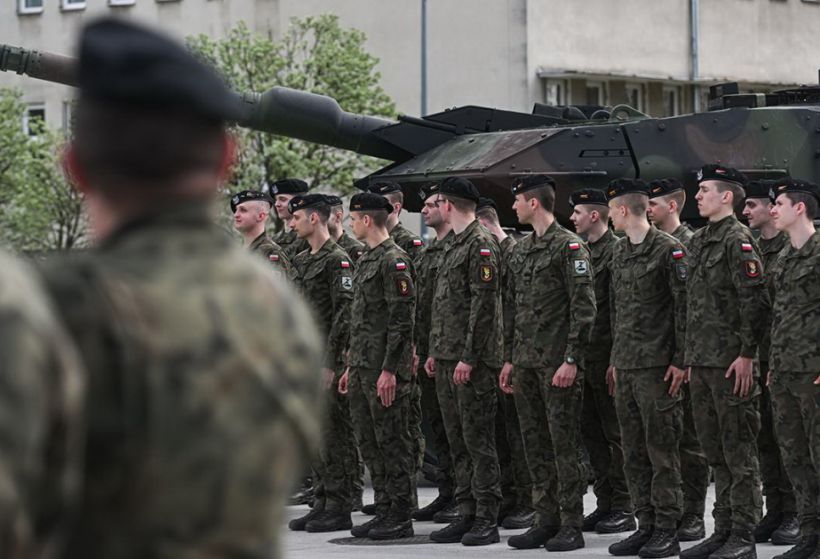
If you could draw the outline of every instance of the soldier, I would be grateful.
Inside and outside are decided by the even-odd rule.
[[[686,362],[690,369],[690,386],[698,436],[715,476],[714,534],[703,542],[680,553],[684,559],[724,559],[757,556],[752,532],[760,518],[761,500],[756,441],[760,422],[755,400],[759,392],[755,382],[755,357],[767,323],[770,306],[762,265],[751,232],[736,219],[735,212],[743,203],[746,178],[736,170],[718,165],[706,165],[698,175],[699,186],[696,198],[700,215],[708,220],[708,225],[697,231],[689,244],[690,272],[688,280]]]
[[[273,241],[281,247],[287,257],[291,259],[297,254],[309,248],[307,241],[303,239],[299,239],[295,233],[288,225],[291,216],[288,209],[288,203],[294,196],[307,193],[309,188],[306,182],[298,179],[287,178],[274,182],[269,188],[269,192],[274,201],[274,207],[281,225],[281,230],[273,236]]]
[[[498,381],[502,389],[514,394],[533,486],[533,504],[536,511],[534,526],[524,534],[510,537],[509,545],[522,550],[544,546],[549,551],[568,551],[584,547],[585,543],[582,535],[583,499],[587,483],[578,459],[577,446],[580,440],[579,421],[582,404],[583,372],[580,366],[587,352],[596,311],[592,270],[588,251],[578,236],[560,226],[554,217],[555,183],[550,176],[536,175],[514,180],[512,190],[515,200],[513,206],[521,223],[531,225],[535,232],[516,244],[510,264],[511,273],[504,304],[504,365]]]
[[[497,390],[498,408],[496,415],[496,445],[501,475],[502,503],[499,516],[500,526],[509,529],[531,528],[534,517],[534,510],[532,506],[532,485],[524,451],[524,445],[513,395],[505,393],[499,386]],[[490,232],[497,241],[502,260],[501,277],[502,287],[508,285],[510,272],[509,263],[516,240],[501,228],[495,202],[488,198],[480,198],[476,212],[476,217],[481,225]]]
[[[461,512],[460,518],[429,536],[436,543],[460,543],[470,546],[498,543],[497,519],[500,500],[499,469],[495,445],[495,422],[496,402],[494,372],[501,365],[501,318],[500,257],[492,236],[475,220],[475,209],[479,198],[477,188],[468,179],[449,177],[440,184],[437,202],[442,219],[452,227],[454,236],[444,252],[436,283],[429,339],[429,355],[425,364],[427,374],[436,377],[436,388],[450,447],[457,486],[455,495]]]
[[[299,253],[294,259],[294,282],[312,309],[327,343],[323,363],[324,386],[328,392],[327,415],[324,422],[323,443],[318,460],[314,463],[314,505],[307,515],[289,522],[291,530],[305,530],[309,532],[326,532],[352,529],[351,516],[354,485],[352,478],[357,477],[356,456],[357,450],[347,398],[338,392],[338,379],[344,371],[344,359],[349,333],[350,307],[353,294],[353,268],[350,258],[330,237],[327,225],[330,214],[330,207],[325,196],[320,194],[307,194],[294,196],[288,204],[292,217],[290,225],[300,239],[307,239],[311,249]]]
[[[388,199],[393,209],[388,219],[387,227],[391,237],[399,247],[406,252],[414,261],[423,246],[422,240],[413,234],[404,227],[399,220],[401,212],[403,208],[403,193],[400,186],[396,183],[391,181],[379,181],[370,186],[369,191],[383,196]]]
[[[84,377],[76,351],[60,325],[33,271],[22,263],[0,251],[0,376],[0,405],[3,415],[0,428],[0,556],[10,559],[43,559],[60,556],[62,543],[71,524],[79,495],[79,483],[82,474]]]
[[[570,202],[573,212],[570,217],[577,233],[585,237],[590,252],[594,277],[594,289],[597,310],[591,336],[592,342],[583,365],[584,381],[581,433],[595,476],[593,488],[597,502],[596,510],[584,518],[583,531],[595,531],[599,533],[616,533],[635,529],[632,505],[625,477],[620,433],[614,400],[607,390],[606,371],[609,366],[612,341],[609,304],[610,276],[609,265],[617,239],[608,226],[609,209],[604,191],[596,188],[584,188],[571,193]]]
[[[818,392],[820,381],[820,350],[817,344],[817,334],[820,323],[820,235],[816,232],[813,220],[817,215],[820,190],[815,184],[786,178],[778,180],[774,187],[776,202],[772,213],[777,230],[788,234],[789,243],[779,255],[774,270],[774,299],[771,338],[769,385],[772,396],[777,436],[783,450],[782,456],[798,499],[801,538],[799,544],[779,557],[791,559],[820,558],[818,543],[820,531],[820,433],[817,424],[820,414]]]
[[[350,393],[351,415],[362,455],[370,471],[375,495],[376,517],[350,531],[355,536],[380,540],[409,537],[414,534],[411,517],[414,466],[413,445],[408,429],[414,304],[415,292],[412,276],[412,264],[407,254],[394,243],[387,231],[387,218],[392,207],[384,197],[373,193],[361,193],[353,196],[350,203],[352,233],[369,247],[357,264],[351,313],[356,322],[351,327],[348,367],[339,383],[339,392]]]
[[[653,227],[647,220],[649,188],[643,181],[636,179],[618,179],[610,183],[606,193],[613,227],[626,233],[614,248],[610,266],[613,339],[609,381],[614,387],[617,415],[621,428],[626,476],[639,525],[638,530],[629,537],[610,546],[609,553],[618,556],[636,555],[646,558],[669,557],[680,553],[676,527],[682,514],[682,497],[678,445],[682,428],[681,385],[685,379],[684,365],[687,263],[684,246],[673,237]]]
[[[343,227],[344,213],[342,200],[339,196],[333,195],[326,196],[331,209],[331,214],[328,223],[328,228],[332,240],[348,253],[352,260],[356,261],[362,256],[365,249],[364,245],[347,234]]]
[[[800,526],[797,516],[796,498],[784,464],[775,434],[770,391],[766,384],[766,373],[769,369],[770,328],[766,328],[758,351],[760,358],[760,380],[761,396],[759,400],[761,427],[757,441],[761,472],[763,494],[766,498],[766,513],[754,531],[755,541],[759,543],[771,540],[774,545],[796,545],[800,538]],[[759,233],[757,240],[766,274],[770,298],[774,299],[773,281],[776,261],[779,254],[789,242],[788,235],[784,230],[778,231],[771,213],[773,204],[769,196],[775,181],[753,180],[746,185],[746,195],[743,212],[751,228]]]
[[[704,521],[705,503],[709,481],[709,466],[697,435],[693,414],[690,388],[688,383],[684,383],[681,388],[683,399],[683,431],[680,438],[679,448],[684,504],[683,513],[678,530],[678,538],[680,542],[696,541],[705,537],[705,526]],[[677,179],[661,179],[649,181],[649,197],[648,218],[659,229],[673,236],[686,247],[695,233],[686,225],[680,223],[680,215],[686,200],[686,195],[683,185]]]
[[[266,223],[273,202],[267,194],[257,191],[242,191],[232,196],[230,203],[231,210],[234,216],[234,225],[237,231],[243,236],[244,246],[252,252],[259,254],[269,261],[277,271],[284,273],[287,277],[291,277],[291,263],[280,247],[267,236]]]
[[[235,153],[224,123],[242,118],[239,100],[212,71],[176,42],[136,25],[111,18],[92,22],[82,33],[77,73],[80,95],[74,114],[74,131],[64,162],[83,197],[98,248],[53,261],[45,272],[47,286],[87,368],[85,464],[81,508],[67,543],[66,559],[143,559],[149,557],[278,557],[278,527],[283,523],[284,499],[295,474],[319,443],[319,416],[316,410],[320,387],[318,337],[307,310],[286,282],[274,277],[262,262],[231,242],[213,222],[211,209]]]

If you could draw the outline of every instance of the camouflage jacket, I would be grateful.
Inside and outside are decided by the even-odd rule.
[[[820,374],[820,346],[817,338],[818,328],[820,324],[820,233],[816,232],[801,249],[796,249],[789,244],[782,250],[775,265],[774,278],[775,297],[773,311],[769,368],[778,372],[803,372],[815,375]]]
[[[289,229],[285,223],[283,226],[283,230],[275,234],[272,239],[281,249],[289,260],[292,260],[295,255],[310,248],[307,241],[298,237],[294,231]]]
[[[611,363],[618,369],[638,369],[654,367],[665,367],[672,364],[679,368],[684,368],[684,357],[687,302],[686,283],[688,275],[686,250],[678,240],[652,226],[643,242],[634,246],[627,236],[618,240],[614,248],[610,267],[612,276],[610,302],[612,317],[613,338]]]
[[[773,305],[775,300],[774,279],[777,269],[777,263],[779,254],[789,243],[789,238],[787,233],[783,232],[777,232],[779,233],[770,239],[765,239],[758,237],[757,241],[760,251],[764,269],[766,274],[766,281],[769,293],[769,297]],[[759,346],[759,351],[760,361],[764,363],[768,362],[769,357],[771,333],[771,327],[765,329],[764,334]]]
[[[558,367],[568,356],[578,360],[585,359],[596,312],[593,271],[588,250],[580,238],[555,221],[541,238],[532,233],[516,244],[511,261],[511,281],[505,294],[504,315],[504,359],[518,367]]]
[[[359,260],[366,250],[366,246],[357,240],[350,237],[347,233],[343,231],[342,234],[336,242],[350,257],[354,262]]]
[[[511,287],[511,283],[513,280],[513,274],[510,266],[512,258],[517,241],[509,234],[502,242],[498,243],[500,258],[501,256],[501,273],[502,305],[502,341],[503,339],[503,322],[504,316],[503,307],[506,302],[505,298],[505,294]],[[502,346],[502,358],[503,356],[503,344]]]
[[[192,557],[213,559],[229,556],[264,559],[278,555],[277,529],[284,521],[284,502],[295,474],[318,447],[322,401],[318,335],[307,308],[286,281],[271,275],[269,267],[239,247],[214,226],[204,208],[191,208],[147,217],[123,227],[96,250],[52,263],[46,271],[47,285],[80,352],[88,372],[86,465],[82,509],[72,532],[65,559],[166,559]]]
[[[685,364],[691,366],[726,368],[739,356],[754,358],[769,320],[770,303],[761,261],[750,230],[731,215],[717,222],[711,223],[696,232],[688,247],[690,272],[688,282]]]
[[[424,245],[421,239],[413,234],[408,230],[399,222],[390,232],[390,236],[399,247],[403,250],[414,260],[417,258],[419,253]]]
[[[462,232],[454,235],[444,252],[434,294],[429,343],[430,355],[438,360],[461,361],[474,367],[480,362],[490,367],[501,366],[502,346],[501,286],[499,274],[501,258],[494,237],[475,220]],[[486,383],[487,379],[474,379],[481,383]]]
[[[348,366],[378,371],[386,370],[395,374],[401,379],[408,381],[412,364],[412,343],[416,294],[413,279],[413,267],[408,255],[395,244],[390,238],[367,251],[357,263],[354,278],[354,295],[351,310],[352,319],[348,360]]]
[[[57,552],[64,535],[63,530],[70,526],[79,492],[82,467],[84,424],[83,419],[84,377],[79,358],[42,290],[33,269],[0,252],[0,399],[0,529],[0,555],[5,559],[37,559],[48,556],[45,551]]]
[[[313,312],[321,333],[325,335],[327,342],[323,363],[325,367],[334,371],[339,375],[344,372],[344,356],[348,341],[349,331],[350,309],[353,296],[353,265],[349,256],[333,240],[329,240],[313,255],[309,249],[300,253],[294,259],[294,268],[293,281],[303,295]]]
[[[415,318],[415,336],[416,352],[422,364],[429,354],[429,335],[431,327],[431,318],[436,282],[441,264],[441,259],[446,249],[447,244],[452,241],[454,234],[450,231],[446,237],[440,240],[433,238],[420,252],[415,264],[417,294]]]
[[[265,232],[264,232],[250,244],[248,248],[251,252],[259,254],[272,264],[277,271],[283,272],[286,277],[292,277],[293,272],[290,259],[285,254],[282,248],[271,240]]]
[[[671,235],[687,248],[689,244],[694,235],[694,231],[686,224],[681,224]]]
[[[609,267],[614,247],[619,239],[608,229],[598,241],[587,243],[591,257],[592,267],[594,274],[594,287],[596,307],[595,321],[592,328],[589,347],[586,353],[586,359],[591,362],[609,362],[612,345],[612,335],[610,315],[610,286],[611,276]]]

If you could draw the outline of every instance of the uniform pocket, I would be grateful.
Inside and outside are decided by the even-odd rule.
[[[673,398],[668,396],[655,399],[653,414],[648,423],[649,429],[648,437],[655,445],[663,447],[671,447],[677,445],[681,435],[682,429],[682,409],[680,403],[680,397]]]
[[[727,416],[724,421],[731,430],[733,424],[736,431],[735,435],[739,441],[747,443],[756,441],[761,427],[761,422],[759,413],[753,395],[744,398],[734,394],[726,395]],[[759,392],[759,388],[755,387],[755,390]]]

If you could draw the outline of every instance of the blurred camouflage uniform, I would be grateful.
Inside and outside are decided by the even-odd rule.
[[[670,364],[683,369],[686,316],[686,282],[688,273],[685,249],[675,238],[651,226],[643,241],[635,246],[627,236],[619,240],[614,248],[611,264],[611,303],[613,329],[612,364],[617,370],[616,407],[621,430],[624,458],[624,469],[629,486],[636,516],[642,529],[652,526],[665,530],[676,530],[683,506],[678,445],[682,429],[681,394],[673,397],[668,394],[669,383],[663,379]]]
[[[371,474],[378,517],[393,513],[403,519],[409,519],[412,503],[414,466],[413,443],[409,435],[409,402],[415,293],[412,277],[412,266],[408,257],[390,238],[367,251],[357,263],[351,312],[350,348],[348,356],[350,409],[361,453]],[[376,383],[383,369],[396,375],[396,399],[390,407],[383,407],[376,390]]]
[[[265,231],[250,244],[248,248],[251,252],[259,254],[270,262],[277,271],[283,272],[286,277],[291,278],[293,274],[291,261],[281,248],[268,237],[267,233]]]
[[[512,383],[533,489],[533,506],[536,512],[535,526],[567,526],[580,529],[583,521],[583,498],[587,483],[577,452],[580,432],[578,423],[581,411],[584,376],[581,366],[587,350],[596,312],[592,271],[589,253],[579,237],[560,226],[556,220],[541,237],[532,234],[517,242],[510,262],[511,274],[504,304],[504,360],[513,364]],[[552,385],[553,375],[568,356],[578,363],[577,376],[572,386],[563,389]]]
[[[457,485],[455,497],[462,515],[493,521],[497,519],[501,497],[498,460],[495,447],[496,372],[501,365],[501,293],[499,273],[501,260],[493,236],[474,220],[467,228],[453,237],[446,247],[438,274],[432,308],[429,353],[436,361],[436,389],[449,443]],[[453,375],[459,360],[473,367],[469,383],[458,385],[454,384]]]
[[[734,394],[735,377],[725,378],[726,371],[738,356],[754,358],[768,321],[770,305],[761,263],[750,231],[732,215],[699,229],[689,244],[690,270],[688,283],[687,312],[686,364],[692,368],[690,385],[693,409],[698,410],[695,419],[699,439],[715,476],[716,500],[713,513],[716,533],[734,529],[751,532],[759,520],[761,509],[760,476],[756,440],[760,425],[756,399],[759,393],[757,383],[745,398]]]
[[[366,250],[366,246],[362,243],[348,235],[344,230],[342,234],[336,242],[352,259],[353,261],[357,261],[363,254]]]
[[[280,247],[281,250],[290,262],[299,253],[310,248],[307,241],[298,237],[294,231],[289,229],[288,224],[282,221],[282,230],[278,232],[271,237],[273,242]]]
[[[594,491],[597,502],[597,508],[603,511],[617,511],[632,512],[632,506],[625,476],[620,432],[614,399],[609,395],[605,372],[609,366],[612,341],[609,294],[611,277],[609,266],[617,239],[609,228],[603,236],[596,241],[588,243],[594,274],[594,287],[597,312],[591,335],[591,343],[585,356],[584,369],[584,387],[581,432],[595,475]]]
[[[70,527],[82,476],[84,377],[77,354],[57,320],[31,269],[0,252],[0,372],[2,379],[0,386],[0,503],[0,555],[5,559],[37,559],[59,555],[66,528]]]
[[[782,456],[797,498],[802,536],[820,535],[820,430],[817,425],[820,420],[820,400],[817,386],[813,384],[820,374],[820,347],[816,336],[820,322],[820,233],[814,233],[802,248],[796,249],[789,244],[779,255],[774,272],[775,297],[771,335],[770,366],[773,373],[770,387],[773,403],[774,422],[778,440],[783,451]]]

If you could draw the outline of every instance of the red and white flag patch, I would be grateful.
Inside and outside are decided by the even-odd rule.
[[[350,268],[350,263],[347,261],[341,261],[341,268],[346,269],[346,268]]]
[[[403,262],[397,261],[396,264],[396,269],[399,270],[405,270],[406,268],[406,264]]]
[[[672,251],[672,255],[675,260],[680,259],[684,257],[684,253],[681,249],[676,249]]]
[[[279,260],[279,255],[273,254],[272,253],[269,257],[269,260],[273,262],[278,262]]]
[[[416,247],[422,246],[423,244],[421,240],[419,239],[414,239],[413,241],[413,245]]]
[[[491,255],[491,250],[488,248],[480,248],[480,255],[486,257],[492,256]]]
[[[572,242],[568,244],[569,248],[569,249],[574,251],[580,249],[580,243],[574,242]]]
[[[741,250],[744,252],[752,252],[753,250],[753,248],[751,244],[749,243],[742,243],[741,246]]]

